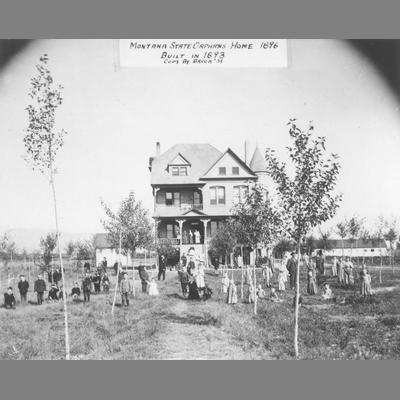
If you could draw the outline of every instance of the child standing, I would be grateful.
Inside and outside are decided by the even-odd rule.
[[[156,282],[155,282],[154,278],[152,278],[149,284],[148,293],[151,296],[158,296],[159,294],[159,293]]]
[[[129,306],[129,294],[131,290],[131,284],[128,278],[128,274],[125,272],[123,276],[123,278],[120,283],[120,290],[122,302],[122,306],[125,306],[123,305]]]
[[[87,271],[85,274],[85,276],[82,282],[82,289],[84,297],[84,301],[87,302],[85,301],[89,302],[90,300],[91,287],[92,283],[92,279],[89,272]]]
[[[225,272],[222,279],[222,291],[225,295],[227,293],[228,289],[228,288],[230,281],[228,277],[228,274]]]

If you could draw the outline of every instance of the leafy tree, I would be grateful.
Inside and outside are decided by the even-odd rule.
[[[270,245],[275,241],[282,225],[281,217],[276,207],[273,206],[266,189],[259,185],[255,185],[251,189],[244,202],[236,204],[232,210],[232,225],[231,229],[232,234],[236,239],[236,243],[250,247],[255,251],[259,245]],[[257,259],[257,251],[256,256]]]
[[[23,140],[26,150],[26,159],[34,170],[37,170],[48,177],[52,191],[55,218],[56,234],[59,258],[62,274],[62,281],[64,292],[67,292],[66,288],[59,233],[59,226],[55,180],[56,169],[55,168],[55,159],[58,152],[62,147],[64,142],[65,130],[57,131],[55,127],[55,117],[57,109],[62,105],[63,99],[61,94],[62,86],[56,86],[51,73],[47,66],[48,62],[48,57],[45,53],[40,59],[40,63],[35,66],[38,74],[31,79],[31,87],[29,93],[32,103],[28,105],[26,109],[28,114],[28,126]],[[66,360],[70,358],[67,301],[66,296],[63,296],[65,332]]]
[[[52,262],[53,258],[54,249],[56,248],[57,242],[57,235],[55,234],[50,233],[40,239],[40,245],[42,252],[42,254],[43,264],[41,265],[42,269],[47,271]]]
[[[70,260],[71,259],[75,252],[77,245],[75,242],[71,241],[66,245],[65,251]]]
[[[319,232],[320,234],[320,238],[318,242],[318,247],[319,247],[326,251],[332,249],[332,244],[329,239],[331,235],[331,234],[330,230],[324,231],[323,232],[320,228]]]
[[[340,168],[337,155],[332,154],[326,160],[325,137],[319,137],[313,140],[312,133],[313,127],[311,123],[308,129],[302,130],[298,127],[295,119],[291,119],[288,124],[290,137],[292,141],[292,145],[288,147],[289,159],[294,167],[294,176],[290,177],[285,163],[278,161],[273,149],[266,149],[266,160],[269,174],[276,184],[280,205],[285,216],[285,230],[296,243],[298,256],[297,271],[294,322],[294,344],[295,356],[298,357],[298,331],[299,297],[300,290],[299,286],[300,258],[301,244],[304,238],[314,228],[333,217],[341,200],[341,195],[335,195],[334,191]]]
[[[90,260],[94,258],[94,250],[93,243],[89,240],[86,240],[82,241],[77,241],[75,244],[76,256],[77,260]]]
[[[101,221],[105,229],[108,233],[112,244],[115,248],[119,249],[120,236],[121,238],[121,248],[124,255],[130,253],[132,259],[137,248],[149,248],[154,242],[152,227],[148,214],[148,210],[144,208],[141,201],[137,201],[132,191],[127,198],[122,201],[117,212],[113,212],[109,206],[102,200],[101,203],[106,215],[106,219]]]
[[[15,242],[11,240],[7,233],[4,233],[0,238],[0,258],[2,261],[5,268],[7,268],[8,265],[11,260],[12,262],[13,254],[15,251],[16,246]]]
[[[233,219],[229,219],[225,225],[223,229],[218,229],[217,231],[210,241],[209,250],[213,257],[227,257],[227,255],[232,253],[235,247],[236,243],[235,231],[236,231],[235,225],[235,221]]]
[[[274,247],[274,252],[281,258],[283,257],[284,253],[288,252],[292,252],[295,248],[296,244],[291,240],[287,238],[282,238],[277,241],[277,242]],[[312,238],[312,241],[307,239],[306,246],[308,246],[309,252],[311,248],[314,249],[314,241],[311,235],[309,238]]]

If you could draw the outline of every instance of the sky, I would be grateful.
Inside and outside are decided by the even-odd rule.
[[[57,128],[66,130],[65,144],[57,158],[56,190],[59,203],[60,229],[66,232],[102,232],[101,219],[104,215],[100,202],[101,198],[115,208],[132,190],[151,212],[153,203],[147,159],[154,155],[156,142],[160,140],[162,152],[177,143],[210,143],[221,151],[229,147],[243,158],[245,141],[249,140],[252,151],[257,144],[263,152],[266,147],[273,147],[284,160],[289,139],[286,123],[291,118],[297,118],[300,126],[306,128],[311,119],[317,135],[326,136],[328,151],[339,154],[342,167],[336,191],[343,193],[343,201],[337,215],[328,225],[355,214],[365,218],[371,226],[378,215],[382,214],[388,218],[399,216],[400,180],[400,120],[399,105],[391,90],[369,61],[345,42],[334,40],[289,40],[289,68],[204,68],[200,69],[126,68],[118,67],[117,41],[113,40],[45,40],[33,42],[17,55],[0,73],[0,229],[30,228],[54,229],[54,214],[49,184],[45,177],[30,169],[24,160],[23,135],[28,122],[25,108],[29,103],[29,79],[36,74],[35,66],[43,52],[49,55],[49,67],[56,82],[62,84],[64,101],[57,114]]]

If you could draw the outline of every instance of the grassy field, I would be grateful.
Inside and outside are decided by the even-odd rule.
[[[131,300],[129,308],[120,308],[118,295],[114,318],[111,317],[112,294],[93,295],[90,304],[69,302],[69,313],[71,344],[71,358],[77,359],[293,359],[293,291],[288,291],[282,295],[283,303],[273,303],[268,300],[259,300],[258,315],[252,314],[253,306],[248,304],[226,305],[224,296],[220,291],[220,279],[211,272],[206,274],[206,280],[213,290],[213,297],[207,302],[182,299],[176,271],[167,271],[167,280],[159,283],[160,296],[151,298],[139,291],[140,283],[136,288],[137,296]],[[308,359],[400,359],[400,271],[383,270],[383,284],[379,286],[377,270],[372,273],[375,293],[371,298],[364,300],[355,288],[338,288],[333,278],[328,277],[337,296],[346,302],[325,303],[317,296],[308,296],[303,293],[303,305],[300,311],[300,331],[299,340],[300,358]],[[63,307],[61,302],[53,304],[18,306],[16,310],[0,309],[0,359],[59,359],[64,357]],[[237,272],[238,294],[240,294],[239,276]],[[34,295],[30,293],[30,300],[34,303]],[[304,276],[301,287],[305,287]]]

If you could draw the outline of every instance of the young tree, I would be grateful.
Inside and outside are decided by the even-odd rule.
[[[61,94],[62,88],[60,85],[56,86],[50,71],[47,66],[48,62],[48,56],[46,54],[40,57],[40,62],[36,67],[38,74],[31,79],[31,86],[29,95],[33,102],[26,107],[28,114],[28,126],[26,130],[26,134],[23,140],[26,150],[26,159],[32,167],[48,177],[52,191],[58,252],[62,275],[62,282],[65,294],[67,292],[65,282],[64,271],[61,251],[59,223],[57,205],[55,182],[55,159],[58,152],[62,147],[64,142],[65,130],[56,131],[55,124],[55,117],[57,109],[62,105],[63,99]],[[64,311],[65,334],[66,359],[70,359],[69,333],[68,322],[67,301],[66,296],[63,297]]]
[[[384,235],[384,239],[389,242],[391,251],[390,262],[392,266],[392,274],[394,271],[394,261],[393,263],[394,258],[395,244],[399,236],[399,234],[395,227],[395,221],[392,225]]]
[[[120,235],[121,237],[121,246],[123,254],[130,254],[132,259],[137,248],[149,248],[154,242],[152,226],[147,211],[143,206],[141,201],[137,201],[132,191],[127,198],[122,201],[117,212],[113,212],[109,206],[103,200],[101,203],[105,212],[107,219],[101,221],[104,228],[108,233],[112,244],[115,248],[119,248]]]
[[[341,238],[342,248],[342,257],[344,257],[344,239],[347,237],[348,233],[348,223],[345,219],[344,221],[337,224],[336,227],[336,232],[339,236]]]
[[[320,229],[319,228],[320,237],[319,241],[318,246],[324,250],[324,251],[332,249],[332,245],[329,239],[331,237],[331,233],[330,230],[324,231]]]
[[[210,242],[209,249],[212,255],[218,257],[225,257],[227,260],[227,256],[233,252],[236,244],[236,238],[234,233],[234,229],[232,229],[234,225],[234,220],[228,220],[223,229],[218,229],[216,233],[212,238]]]
[[[361,231],[362,231],[363,227],[363,219],[356,217],[358,216],[353,216],[348,222],[347,229],[351,245],[350,254],[350,259],[352,258],[352,254],[353,246],[356,240],[359,239]]]
[[[296,243],[298,256],[296,284],[294,326],[294,344],[295,356],[298,357],[298,325],[300,284],[299,286],[301,244],[303,239],[311,230],[332,217],[335,213],[341,200],[341,195],[335,195],[334,191],[340,168],[337,154],[332,154],[326,160],[325,137],[312,138],[313,127],[310,123],[308,130],[302,130],[298,127],[295,119],[291,119],[288,124],[290,137],[293,144],[288,148],[289,158],[294,167],[294,176],[290,177],[287,171],[286,164],[278,161],[273,149],[266,149],[266,160],[269,174],[277,186],[277,191],[282,209],[286,217],[285,222],[285,229]]]
[[[92,260],[94,257],[94,248],[92,242],[89,240],[85,240],[81,241],[77,241],[75,244],[76,258],[79,260]]]
[[[255,253],[253,269],[254,281],[254,291],[256,288],[256,277],[257,249],[259,245],[271,245],[275,241],[282,226],[281,216],[276,207],[274,207],[265,188],[259,185],[253,186],[243,202],[236,204],[232,210],[232,218],[234,222],[233,231],[237,243],[251,247]],[[254,313],[257,314],[257,296],[254,296]]]

